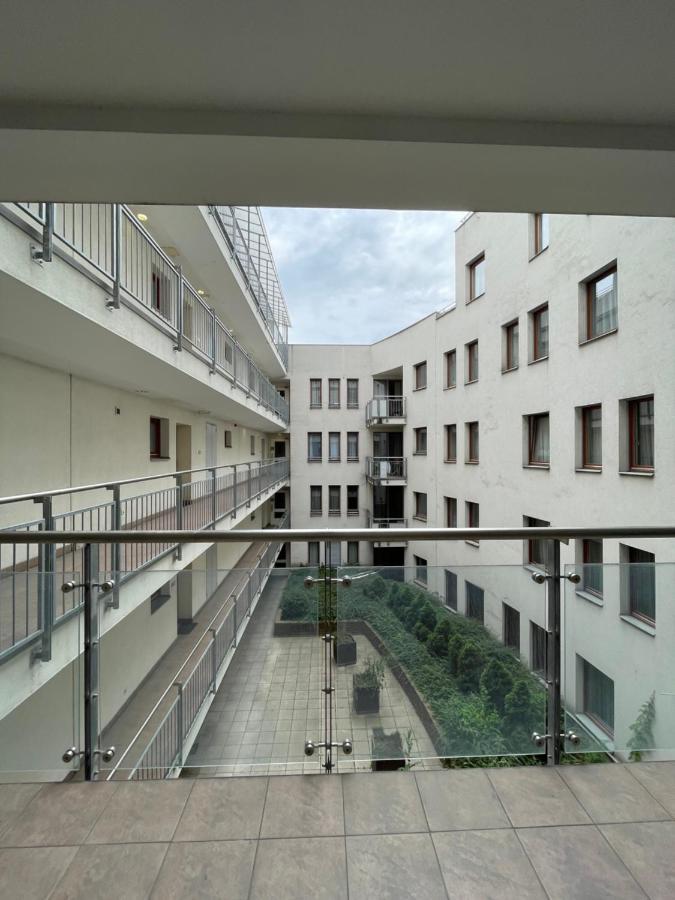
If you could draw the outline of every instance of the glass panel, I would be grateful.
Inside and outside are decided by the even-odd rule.
[[[617,327],[617,271],[612,271],[593,282],[590,286],[590,332],[589,337],[594,337],[609,332]]]
[[[545,587],[534,583],[523,566],[467,567],[425,565],[421,556],[414,567],[345,567],[338,570],[337,588],[336,697],[336,763],[338,771],[363,771],[404,768],[434,768],[470,757],[477,766],[482,758],[521,756],[536,757],[544,752],[532,743],[532,732],[545,733],[546,697],[542,680],[531,671],[529,651],[509,648],[504,643],[504,601],[520,613],[521,647],[528,648],[527,630],[532,619],[544,626]],[[471,604],[481,600],[483,623],[468,617]],[[347,756],[340,747],[346,738],[352,742],[353,752]],[[511,614],[508,635],[516,643],[514,619]]]

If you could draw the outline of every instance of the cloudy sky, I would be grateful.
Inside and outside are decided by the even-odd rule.
[[[371,343],[454,301],[454,229],[465,213],[449,212],[264,208],[263,213],[292,321],[291,343]]]

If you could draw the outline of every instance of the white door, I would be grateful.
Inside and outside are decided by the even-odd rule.
[[[217,426],[212,423],[206,423],[206,437],[205,460],[205,467],[215,467],[217,463]]]

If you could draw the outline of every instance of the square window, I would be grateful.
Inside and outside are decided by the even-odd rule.
[[[602,469],[602,408],[599,403],[581,408],[582,439],[582,467],[588,469]]]
[[[581,663],[582,687],[582,711],[586,715],[607,734],[611,737],[614,732],[614,682],[601,671],[582,658],[578,657]]]
[[[445,388],[454,388],[456,385],[456,350],[452,349],[444,354],[445,367]]]
[[[329,485],[328,492],[329,490],[329,507],[328,512],[329,516],[341,516],[341,510],[340,503],[341,491],[339,485]]]
[[[502,371],[507,372],[517,368],[519,364],[519,338],[518,321],[516,320],[504,326],[503,327],[503,360]]]
[[[531,362],[547,358],[549,354],[549,319],[548,304],[542,306],[530,313],[531,337]]]
[[[457,458],[457,431],[456,424],[445,425],[445,462],[451,463],[455,463]]]
[[[414,517],[421,520],[426,521],[427,517],[427,494],[420,492],[413,492],[414,506]]]
[[[340,432],[329,432],[329,462],[340,462]]]
[[[358,391],[359,382],[358,379],[347,378],[347,408],[354,409],[358,408],[359,404]]]
[[[330,378],[328,379],[329,397],[329,408],[334,409],[340,408],[340,379]]]
[[[457,498],[445,497],[445,511],[446,527],[451,528],[457,528]]]
[[[590,539],[582,539],[582,558],[583,562],[582,581],[582,589],[587,593],[602,598],[603,594],[603,544],[602,540]]]
[[[590,340],[616,330],[618,323],[618,312],[617,269],[615,265],[596,277],[586,282],[586,330],[585,339]]]
[[[310,408],[321,408],[322,404],[322,383],[321,379],[310,379]]]
[[[550,218],[549,214],[539,213],[535,213],[533,217],[533,256],[536,256],[549,246],[549,234]]]
[[[347,432],[347,461],[358,461],[359,457],[359,442],[358,440],[359,436],[358,432]]]
[[[655,554],[625,545],[620,545],[621,571],[621,608],[623,613],[640,620],[651,626],[655,625],[656,588],[655,583]]]
[[[502,604],[503,616],[503,641],[504,645],[519,652],[520,650],[520,614],[518,610],[505,603]]]
[[[482,623],[484,622],[484,590],[478,586],[467,581],[465,582],[466,602],[466,614],[467,618],[474,619]]]
[[[322,459],[322,434],[319,432],[310,432],[308,435],[308,462],[320,462]]]
[[[427,365],[426,360],[413,366],[414,372],[414,390],[419,390],[427,388]]]
[[[479,463],[479,422],[470,422],[466,424],[466,463]]]
[[[470,301],[476,299],[485,293],[485,255],[483,253],[469,265],[469,297]]]
[[[415,579],[423,584],[427,584],[428,578],[427,560],[418,556],[414,556],[415,574]]]
[[[629,449],[629,466],[631,471],[654,471],[654,400],[653,395],[628,401]]]
[[[310,488],[310,516],[318,516],[322,515],[322,485],[312,485]]]
[[[548,467],[550,463],[549,417],[548,412],[539,414],[526,416],[528,435],[528,447],[527,466]]]
[[[477,381],[479,376],[478,357],[478,340],[475,340],[465,345],[466,372],[465,383],[469,384]]]
[[[347,516],[354,516],[359,514],[359,485],[347,485]]]
[[[449,570],[445,570],[445,604],[450,608],[456,611],[458,607],[457,596],[457,574]]]
[[[422,427],[413,429],[414,435],[414,455],[427,455],[427,427]]]

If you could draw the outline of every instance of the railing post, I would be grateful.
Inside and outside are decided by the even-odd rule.
[[[213,375],[216,371],[216,317],[215,310],[212,306],[210,309],[211,323],[211,365],[210,370]]]
[[[183,530],[183,494],[182,475],[175,475],[176,491],[176,530]],[[182,559],[182,544],[178,543],[176,547],[176,551],[175,556],[177,560]]]
[[[113,299],[108,305],[109,308],[116,309],[120,309],[121,269],[121,204],[117,203],[112,205],[112,230],[113,252]]]
[[[176,344],[174,348],[177,351],[182,351],[183,347],[184,321],[184,282],[182,274],[182,267],[179,263],[176,268],[178,279],[177,314],[177,320],[176,324],[177,332],[177,337]]]
[[[547,579],[547,724],[546,765],[559,765],[564,739],[561,733],[561,667],[560,644],[561,609],[561,565],[560,540],[553,540],[551,556],[551,577]]]
[[[217,664],[216,635],[216,629],[211,627],[210,631],[212,638],[212,643],[211,647],[212,655],[212,692],[215,696],[216,690]]]
[[[105,604],[110,608],[119,609],[119,587],[121,567],[121,545],[118,543],[114,543],[111,548],[112,556],[112,568],[111,577],[114,582],[112,597]],[[121,494],[121,484],[110,485],[109,489],[113,491],[113,521],[112,526],[114,530],[118,531],[122,529]]]
[[[233,639],[232,646],[235,650],[237,646],[237,601],[236,593],[232,593],[233,605],[233,626],[234,624],[233,633]]]
[[[40,646],[34,650],[32,659],[44,662],[51,660],[52,654],[52,634],[54,619],[54,584],[56,568],[56,546],[52,544],[42,544],[39,554],[38,593],[38,607],[39,623],[42,637]],[[34,501],[42,504],[42,516],[44,523],[44,530],[49,531],[54,530],[53,508],[51,495]]]
[[[184,744],[183,723],[183,684],[180,682],[175,682],[178,692],[177,720],[178,744],[176,756],[177,758],[177,765],[182,767],[183,761],[183,748]]]
[[[233,503],[231,517],[236,519],[237,508],[238,502],[237,493],[237,466],[235,463],[232,467],[233,471]]]
[[[211,471],[211,511],[212,519],[211,526],[214,531],[216,527],[217,507],[216,482],[216,468],[212,468]]]
[[[98,567],[97,562],[98,548],[94,549],[93,544],[85,544],[83,554],[84,624],[84,774],[86,782],[96,780],[99,770],[97,749],[99,729],[99,628],[97,602],[94,593],[94,582]]]
[[[53,241],[55,210],[55,205],[52,201],[45,203],[45,217],[42,232],[42,243],[40,248],[31,244],[31,256],[34,261],[39,262],[51,262],[53,257]]]
[[[252,488],[252,473],[251,475],[252,468],[252,464],[247,462],[248,472],[248,487],[247,496],[248,494],[247,501],[247,508],[251,508]]]

